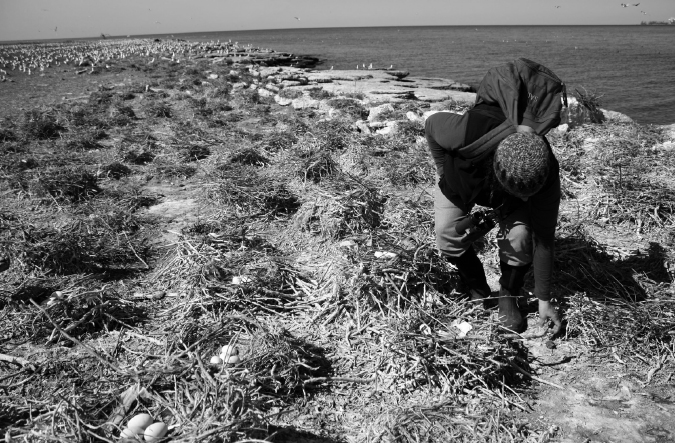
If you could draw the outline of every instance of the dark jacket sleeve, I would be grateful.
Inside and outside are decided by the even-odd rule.
[[[551,297],[551,286],[554,258],[554,242],[561,194],[559,172],[557,161],[555,161],[555,166],[551,171],[550,181],[545,188],[529,199],[530,211],[530,221],[533,232],[534,248],[533,262],[535,285],[534,294],[538,299],[548,301]]]
[[[425,135],[429,146],[430,152],[436,166],[438,176],[443,175],[443,167],[445,159],[445,155],[452,150],[462,147],[464,143],[468,114],[461,115],[448,112],[439,112],[428,117],[425,123]]]

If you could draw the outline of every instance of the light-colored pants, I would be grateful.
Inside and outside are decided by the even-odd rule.
[[[512,266],[523,266],[531,263],[533,255],[533,245],[531,228],[529,226],[529,219],[527,205],[522,205],[519,209],[507,215],[506,219],[499,221],[499,230],[497,234],[497,239],[500,260]],[[442,254],[453,257],[459,257],[470,247],[472,243],[462,243],[460,235],[455,230],[456,224],[467,216],[467,212],[461,209],[444,196],[437,184],[434,191],[435,229],[437,246]]]

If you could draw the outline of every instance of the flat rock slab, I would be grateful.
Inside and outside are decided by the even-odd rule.
[[[398,80],[383,70],[358,70],[322,71],[310,69],[300,69],[289,67],[281,68],[262,68],[260,72],[262,77],[274,76],[283,77],[295,76],[304,77],[308,80],[309,85],[287,85],[287,87],[300,90],[320,86],[325,90],[336,94],[355,93],[362,93],[369,101],[394,101],[416,99],[428,102],[437,102],[451,100],[471,102],[475,100],[475,95],[469,86],[449,79],[408,77]]]

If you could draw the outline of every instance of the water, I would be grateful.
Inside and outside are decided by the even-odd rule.
[[[675,123],[675,26],[511,26],[335,28],[241,31],[177,34],[173,36],[194,41],[225,40],[299,54],[319,56],[324,62],[319,69],[352,69],[362,64],[408,70],[411,76],[448,78],[468,84],[478,84],[488,69],[519,57],[529,58],[547,66],[568,84],[568,92],[585,89],[602,95],[602,107],[624,113],[641,123],[668,124]]]

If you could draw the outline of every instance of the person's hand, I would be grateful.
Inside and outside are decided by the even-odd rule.
[[[556,303],[548,301],[540,300],[538,301],[539,307],[539,315],[540,319],[538,325],[539,328],[546,328],[549,321],[553,323],[552,336],[555,337],[563,331],[563,322]]]

